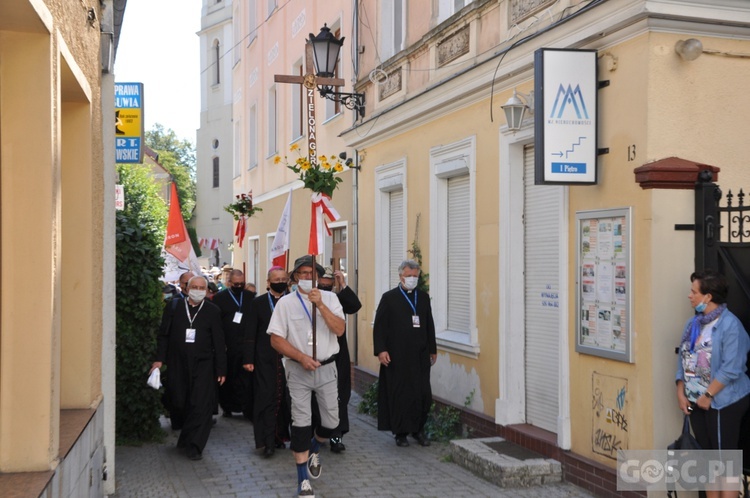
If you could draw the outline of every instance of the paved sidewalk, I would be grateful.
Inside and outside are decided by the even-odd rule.
[[[270,460],[259,455],[254,448],[252,424],[240,416],[228,418],[219,417],[200,461],[191,461],[175,447],[178,433],[170,430],[166,419],[162,422],[169,435],[164,444],[150,444],[139,447],[118,446],[116,451],[116,498],[161,498],[250,497],[296,497],[297,478],[291,450],[278,450]],[[450,461],[448,444],[435,442],[428,448],[419,447],[411,438],[412,445],[406,448],[397,448],[391,433],[377,431],[376,418],[356,412],[360,397],[353,393],[350,409],[350,432],[345,437],[346,451],[340,454],[331,453],[327,447],[321,451],[322,476],[312,482],[316,497],[479,497],[592,497],[584,490],[567,483],[524,489],[505,489],[493,485]]]

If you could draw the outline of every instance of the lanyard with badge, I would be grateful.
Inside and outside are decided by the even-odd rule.
[[[420,328],[420,318],[418,314],[416,309],[418,298],[418,294],[416,290],[414,292],[415,299],[413,304],[408,296],[404,291],[402,287],[399,285],[399,289],[404,297],[406,299],[413,311],[412,320],[412,324],[414,328]]]
[[[202,308],[203,304],[205,303],[205,299],[201,301],[200,305],[194,316],[191,317],[188,305],[188,301],[189,300],[185,299],[185,307],[187,316],[190,324],[190,328],[186,329],[186,336],[185,343],[194,343],[196,335],[196,330],[193,326],[193,322],[197,317]]]
[[[308,311],[307,307],[301,297],[299,291],[295,291],[300,303],[305,311],[305,312],[309,319],[312,327],[312,317],[309,310]],[[312,328],[311,328],[309,333],[308,334],[308,345],[311,346],[313,345],[312,336]]]
[[[234,314],[233,323],[241,323],[242,317],[243,315],[241,311],[242,309],[242,304],[244,292],[241,291],[239,303],[234,295],[232,290],[230,288],[228,293],[240,310]]]

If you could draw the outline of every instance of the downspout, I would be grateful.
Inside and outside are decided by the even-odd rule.
[[[355,148],[354,153],[354,167],[352,184],[353,204],[352,238],[353,252],[353,275],[352,289],[358,296],[358,256],[359,250],[358,227],[358,186],[359,164],[359,152]],[[359,27],[358,0],[352,0],[352,34],[353,66],[352,85],[357,81],[359,69]],[[353,322],[353,332],[351,336],[353,340],[353,364],[358,366],[358,319]],[[353,115],[353,120],[355,123],[359,115],[357,111]]]

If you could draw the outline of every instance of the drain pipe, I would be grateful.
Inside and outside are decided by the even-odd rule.
[[[352,237],[353,251],[353,276],[352,289],[358,296],[358,260],[359,252],[358,221],[359,212],[358,205],[359,152],[355,148],[354,153],[355,168],[354,166],[352,183],[353,205]],[[359,0],[352,0],[352,16],[353,42],[352,46],[354,53],[352,58],[353,62],[353,84],[356,83],[359,71],[359,23],[358,4]],[[353,365],[358,366],[358,317],[353,324],[353,332],[351,336],[353,340]],[[352,120],[356,123],[359,113],[355,112]]]

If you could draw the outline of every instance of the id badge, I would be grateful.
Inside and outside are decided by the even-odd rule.
[[[188,343],[194,343],[195,341],[196,329],[191,328],[187,328],[189,329],[186,329],[186,337],[185,342]]]
[[[308,334],[308,346],[312,346],[313,344],[313,337],[312,332],[311,330]]]
[[[419,328],[420,326],[420,317],[417,315],[413,315],[412,318],[412,323],[414,328]]]
[[[240,312],[235,312],[233,320],[233,323],[240,323],[242,319],[242,315],[244,315]]]

